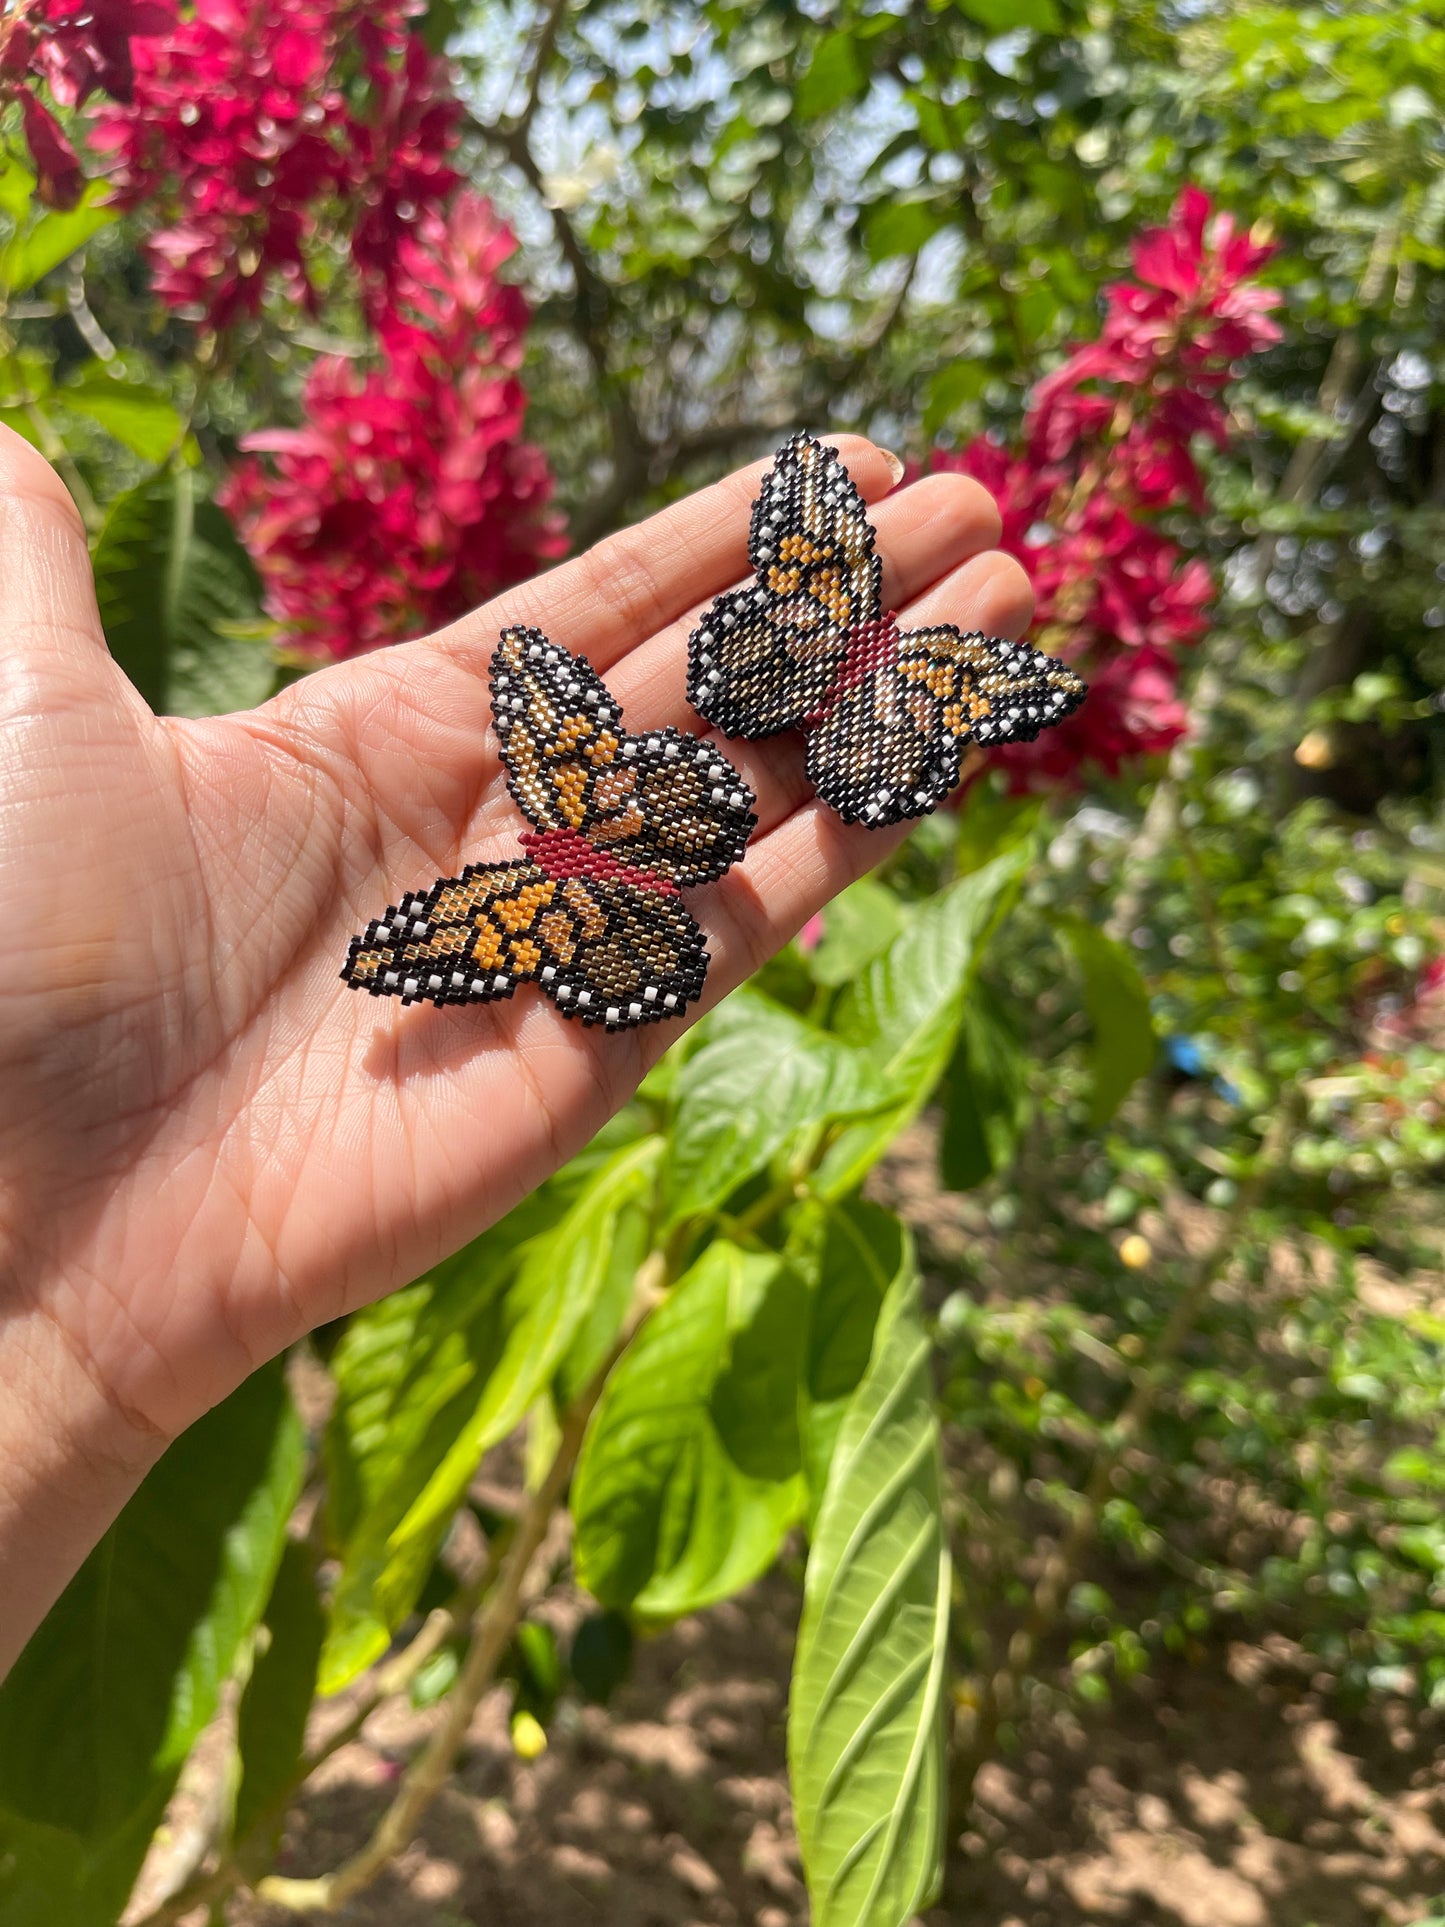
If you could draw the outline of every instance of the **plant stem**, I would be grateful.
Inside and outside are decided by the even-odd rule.
[[[98,531],[104,518],[89,487],[55,427],[36,401],[28,400],[24,405],[25,412],[36,432],[42,452],[63,477],[87,530],[93,535]]]
[[[334,1912],[373,1881],[388,1863],[408,1846],[426,1809],[448,1779],[479,1702],[490,1686],[521,1614],[528,1576],[571,1478],[589,1419],[611,1368],[649,1308],[651,1296],[639,1289],[634,1300],[636,1314],[564,1419],[557,1449],[544,1481],[525,1503],[497,1572],[496,1583],[475,1618],[472,1643],[460,1675],[447,1701],[441,1723],[408,1769],[398,1793],[365,1846],[329,1874],[313,1879],[292,1879],[271,1875],[258,1882],[258,1897],[297,1912]]]

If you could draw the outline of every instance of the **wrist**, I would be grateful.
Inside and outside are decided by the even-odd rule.
[[[169,1442],[159,1431],[122,1409],[76,1354],[62,1331],[39,1309],[18,1310],[0,1322],[0,1624],[0,1677],[4,1676],[21,1649]]]

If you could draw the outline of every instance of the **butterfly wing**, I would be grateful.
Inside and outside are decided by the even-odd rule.
[[[617,1028],[670,1018],[695,1002],[702,989],[708,959],[700,930],[676,893],[613,879],[551,877],[529,860],[472,867],[407,898],[352,941],[342,977],[357,990],[440,1006],[510,998],[519,982],[538,981],[565,1015]]]
[[[674,1017],[698,999],[704,985],[708,956],[699,927],[676,893],[606,878],[574,877],[562,882],[539,927],[548,958],[539,974],[543,987],[564,1014],[612,1028],[629,1027]]]
[[[540,831],[568,829],[580,833],[587,820],[602,821],[612,813],[613,799],[605,787],[599,797],[599,780],[615,766],[622,743],[621,710],[585,659],[571,656],[534,629],[515,627],[503,631],[490,668],[493,713],[511,793],[524,814]]]
[[[681,885],[713,881],[740,859],[755,823],[753,793],[725,758],[703,741],[670,728],[638,736],[622,730],[620,709],[584,658],[574,658],[534,629],[514,628],[504,632],[492,664],[494,711],[510,788],[521,809],[540,830],[569,830],[633,867],[654,871]]]
[[[808,773],[820,797],[847,821],[882,827],[935,809],[959,782],[965,749],[1031,739],[1079,706],[1087,687],[1069,666],[1022,643],[941,627],[902,634],[896,656],[843,692],[808,738]]]
[[[519,982],[538,977],[547,960],[535,933],[559,886],[528,860],[467,867],[458,878],[439,879],[427,893],[414,893],[352,940],[341,976],[354,988],[380,995],[399,995],[404,1003],[427,1000],[438,1005],[490,1001],[510,996]]]
[[[881,609],[881,567],[863,502],[835,451],[801,431],[783,446],[762,483],[750,525],[749,554],[756,581],[722,595],[710,605],[689,639],[688,698],[701,715],[726,734],[758,739],[791,728],[819,707],[845,654],[849,629],[876,619]]]
[[[637,737],[622,730],[619,708],[584,659],[571,657],[538,631],[514,627],[504,633],[492,663],[493,708],[512,794],[551,852],[547,858],[471,867],[403,901],[352,941],[342,975],[355,989],[441,1005],[509,997],[520,981],[536,980],[566,1015],[617,1028],[671,1017],[698,999],[708,960],[700,930],[672,885],[712,881],[740,858],[754,823],[752,791],[712,746],[671,729]]]

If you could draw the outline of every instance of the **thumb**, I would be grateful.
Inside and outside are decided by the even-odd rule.
[[[0,671],[12,696],[38,685],[45,693],[79,692],[126,681],[109,656],[99,616],[84,524],[68,490],[51,464],[18,434],[0,424]]]

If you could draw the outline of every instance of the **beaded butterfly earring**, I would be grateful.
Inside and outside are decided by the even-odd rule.
[[[519,983],[536,981],[564,1015],[616,1030],[677,1015],[700,996],[709,962],[701,931],[681,900],[679,886],[716,881],[740,858],[755,824],[753,792],[713,747],[671,728],[636,737],[623,731],[619,709],[584,658],[571,656],[536,630],[517,627],[504,631],[491,665],[492,706],[511,794],[534,828],[520,837],[525,858],[471,867],[407,898],[352,940],[342,976],[355,989],[440,1005],[509,998]]]
[[[946,626],[903,632],[881,603],[881,566],[862,500],[835,451],[800,431],[778,453],[754,505],[748,546],[755,581],[715,599],[689,639],[688,696],[700,714],[726,735],[758,739],[798,727],[807,733],[807,772],[819,796],[846,821],[879,828],[930,812],[960,783],[965,749],[1032,739],[1079,707],[1087,687],[1070,667],[1026,645]]]

